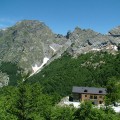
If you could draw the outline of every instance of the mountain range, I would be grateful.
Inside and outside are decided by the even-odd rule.
[[[1,67],[3,63],[9,63],[16,64],[18,68],[22,68],[22,74],[26,75],[28,74],[31,76],[36,73],[37,73],[46,65],[58,58],[63,54],[66,52],[75,58],[82,54],[85,54],[89,52],[103,51],[105,52],[106,51],[116,55],[116,51],[120,50],[120,26],[117,27],[111,30],[106,34],[102,34],[94,31],[90,29],[82,29],[78,27],[75,28],[73,32],[69,31],[67,33],[65,36],[58,34],[53,33],[51,29],[42,22],[35,20],[22,20],[24,21],[17,22],[14,26],[6,28],[7,29],[0,30],[0,65]],[[1,69],[0,71],[0,80],[1,86],[4,85],[2,84],[7,85],[9,81],[9,75],[3,71]],[[20,72],[18,71],[16,74]]]

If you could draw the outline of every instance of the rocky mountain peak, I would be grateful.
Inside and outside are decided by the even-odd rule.
[[[110,51],[114,53],[114,51],[117,51],[118,45],[120,43],[120,39],[118,35],[116,39],[116,36],[114,35],[115,36],[111,35],[104,35],[94,31],[90,29],[82,29],[78,27],[76,27],[74,31],[72,33],[66,34],[70,36],[68,37],[72,42],[73,43],[69,50],[67,51],[72,55],[79,55],[83,53],[86,53],[92,51],[107,51],[111,52]],[[120,32],[120,31],[117,27],[117,31]]]
[[[17,22],[14,27],[14,28],[21,29],[28,29],[29,30],[34,29],[36,32],[36,30],[49,29],[50,30],[44,23],[37,20],[22,20],[24,21]]]
[[[119,26],[115,28],[113,28],[113,29],[109,31],[109,34],[115,37],[120,37],[120,26]]]
[[[33,73],[37,71],[45,65],[58,58],[66,51],[72,55],[74,56],[78,56],[85,53],[92,51],[102,51],[100,50],[106,51],[113,52],[118,50],[118,46],[120,42],[120,37],[118,36],[120,33],[120,27],[118,27],[110,31],[110,35],[103,35],[90,29],[82,29],[78,27],[77,26],[73,32],[69,31],[66,36],[64,36],[60,34],[54,34],[48,26],[47,26],[42,22],[40,22],[36,20],[22,20],[24,21],[17,22],[14,26],[10,27],[5,30],[1,30],[0,33],[0,62],[10,62],[15,63],[20,67],[21,67],[25,70],[25,74],[29,72]]]
[[[69,41],[62,35],[57,35],[52,32],[51,29],[42,22],[40,22],[36,20],[22,20],[24,21],[17,22],[14,26],[10,27],[6,30],[1,32],[0,39],[0,61],[10,62],[15,63],[19,66],[23,68],[28,71],[32,71],[33,66],[37,66],[38,67],[43,63],[43,59],[45,58],[49,59],[59,51],[61,54],[61,50],[64,44],[64,47],[62,51],[62,54],[69,44],[65,42]]]

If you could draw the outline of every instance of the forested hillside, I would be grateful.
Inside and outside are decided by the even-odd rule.
[[[120,100],[120,54],[119,52],[115,55],[105,52],[90,52],[92,53],[83,54],[76,58],[73,57],[67,53],[64,53],[61,58],[55,60],[47,66],[45,66],[43,70],[37,74],[33,76],[29,77],[26,76],[25,81],[23,82],[19,80],[17,86],[5,86],[0,89],[0,119],[3,120],[60,120],[98,120],[119,120],[120,117],[118,113],[116,113],[108,106],[105,108],[93,108],[92,104],[88,102],[87,103],[83,103],[79,109],[72,107],[64,107],[58,106],[60,99],[64,96],[71,95],[72,86],[87,86],[106,87],[108,93],[105,99],[106,105],[112,104],[112,103]],[[17,77],[11,71],[12,67],[14,70],[17,76],[17,71],[21,69],[17,68],[18,67],[12,64],[4,63],[5,64],[2,68],[2,72],[6,72],[10,75],[11,73],[11,79],[20,78],[19,73]],[[6,66],[8,66],[9,70],[6,70]]]
[[[8,84],[11,85],[17,85],[17,82],[21,80],[22,80],[22,69],[21,68],[17,66],[17,64],[9,62],[1,62],[0,67],[0,72],[2,73],[6,73],[6,75],[10,77],[9,78]]]
[[[68,54],[67,53],[62,56],[61,58],[57,59],[47,66],[39,73],[27,79],[26,82],[32,83],[39,82],[44,88],[44,92],[50,94],[55,92],[62,96],[70,95],[71,94],[72,86],[87,86],[106,87],[109,83],[110,81],[114,81],[115,83],[119,83],[120,81],[120,53],[115,54],[117,55],[110,54],[106,52],[100,52],[94,53],[90,52],[92,53],[83,54],[76,58],[74,58]]]
[[[82,54],[76,58],[73,57],[67,53],[64,53],[61,58],[55,60],[51,63],[49,65],[45,66],[43,70],[37,74],[30,77],[20,76],[17,71],[15,75],[11,71],[12,67],[16,71],[20,70],[16,65],[8,63],[3,63],[2,72],[7,72],[11,77],[11,79],[16,79],[18,76],[18,80],[17,87],[14,83],[14,86],[5,86],[0,89],[0,119],[3,120],[60,120],[88,120],[86,119],[93,120],[119,120],[120,115],[114,112],[110,107],[102,108],[98,109],[93,107],[91,103],[83,103],[79,109],[72,107],[61,107],[57,105],[62,97],[65,96],[71,95],[72,86],[87,86],[106,87],[108,93],[105,99],[106,105],[112,104],[114,102],[119,102],[120,98],[120,54],[118,51],[115,55],[105,52],[90,52],[92,53]],[[9,69],[5,69],[7,65]],[[25,80],[23,83],[23,77]]]
[[[34,83],[31,85],[29,84],[19,83],[17,87],[8,86],[1,89],[0,90],[0,120],[120,120],[120,115],[119,113],[115,113],[111,108],[107,106],[106,108],[100,108],[100,109],[93,107],[91,103],[87,102],[83,103],[80,108],[77,109],[72,106],[68,107],[67,106],[63,107],[57,105],[56,97],[58,99],[59,97],[55,94],[52,95],[44,94],[42,90],[42,86],[38,83]]]

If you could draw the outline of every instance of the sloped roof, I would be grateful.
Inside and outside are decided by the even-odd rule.
[[[102,88],[88,87],[81,87],[73,86],[72,93],[81,93],[86,94],[84,93],[95,94],[106,94],[106,88]]]

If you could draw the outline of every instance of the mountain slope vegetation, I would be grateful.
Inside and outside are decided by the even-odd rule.
[[[17,85],[17,82],[22,80],[22,73],[23,69],[17,66],[17,64],[9,62],[2,62],[1,61],[0,70],[2,73],[6,73],[9,77],[9,82],[8,80],[9,85]]]
[[[61,58],[55,60],[47,66],[45,66],[43,70],[37,74],[32,76],[28,78],[23,82],[19,82],[17,86],[5,86],[0,89],[0,119],[3,120],[40,120],[80,120],[78,119],[87,120],[85,119],[94,120],[119,120],[119,114],[114,112],[110,107],[102,108],[98,109],[93,107],[91,103],[83,103],[79,109],[72,107],[62,107],[57,105],[61,97],[72,94],[71,93],[72,86],[89,86],[104,87],[108,88],[108,93],[107,98],[110,98],[105,101],[109,104],[120,99],[120,90],[119,92],[120,86],[120,55],[119,51],[115,56],[106,52],[99,52],[95,53],[91,53],[83,54],[77,58],[74,58],[66,52]]]
[[[97,52],[94,53],[90,52],[92,53],[83,54],[76,58],[74,58],[70,55],[66,53],[60,58],[55,60],[50,64],[44,68],[41,72],[27,79],[26,82],[31,83],[40,82],[40,83],[44,88],[44,92],[50,94],[55,92],[61,95],[62,96],[70,95],[73,86],[91,86],[102,87],[106,87],[110,79],[112,79],[119,83],[120,81],[120,53],[118,53],[115,55],[110,54],[106,52]]]

